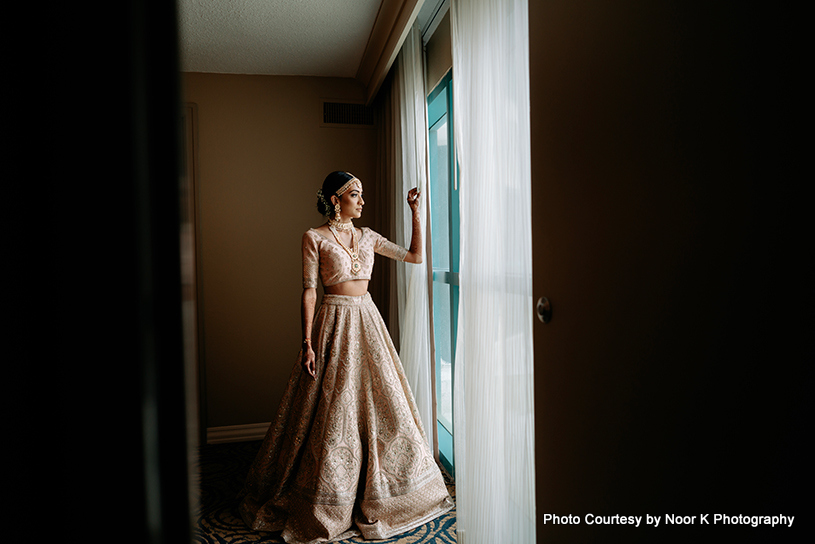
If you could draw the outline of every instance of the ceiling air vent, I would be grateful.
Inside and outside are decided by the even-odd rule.
[[[346,103],[322,101],[322,126],[341,127],[365,127],[369,128],[374,126],[374,115],[373,108],[362,104]]]

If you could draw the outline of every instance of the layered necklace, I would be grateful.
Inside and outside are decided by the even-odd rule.
[[[329,229],[340,246],[347,252],[351,259],[351,270],[352,274],[357,275],[360,271],[362,267],[359,258],[359,248],[356,230],[350,220],[344,224],[329,218]],[[342,240],[338,231],[348,231],[351,230],[351,247],[349,248]]]

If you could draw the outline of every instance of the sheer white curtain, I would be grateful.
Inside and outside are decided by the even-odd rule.
[[[421,190],[423,203],[429,197],[427,189],[426,148],[427,128],[425,106],[422,41],[419,29],[415,25],[408,34],[394,64],[395,72],[391,90],[394,118],[398,117],[398,122],[393,122],[394,141],[399,143],[396,147],[393,192],[395,227],[395,242],[409,248],[412,234],[412,216],[406,202],[407,191],[415,186]],[[397,300],[400,344],[400,357],[415,398],[430,445],[433,447],[434,424],[433,411],[433,395],[431,378],[432,366],[430,343],[430,326],[427,260],[422,263],[398,265],[396,269]],[[426,232],[426,207],[422,206],[421,219],[422,231]]]
[[[535,542],[534,435],[532,323],[531,190],[527,0],[451,0],[455,138],[460,171],[461,228],[460,300],[455,381],[455,442],[457,527],[465,544],[507,542],[518,544]]]

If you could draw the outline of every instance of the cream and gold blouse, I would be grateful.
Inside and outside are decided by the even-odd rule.
[[[362,227],[358,243],[361,268],[357,274],[351,273],[351,258],[339,243],[335,240],[327,238],[314,229],[309,229],[303,236],[302,246],[303,264],[303,283],[304,289],[317,288],[318,276],[325,287],[334,285],[347,281],[359,279],[370,280],[374,262],[374,253],[403,262],[408,250],[396,244],[367,227]]]

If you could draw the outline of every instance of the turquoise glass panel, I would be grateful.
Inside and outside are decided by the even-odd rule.
[[[433,282],[433,303],[434,329],[436,360],[437,417],[440,423],[451,433],[453,432],[452,393],[452,367],[453,361],[452,338],[451,285],[440,282]]]
[[[450,231],[449,178],[449,129],[446,115],[429,130],[430,183],[431,189],[432,261],[434,270],[450,270]]]
[[[458,305],[459,211],[453,140],[452,81],[449,73],[431,94],[428,103],[428,129],[430,180],[429,185],[431,206],[430,223],[432,254],[433,280],[432,284],[435,361],[437,428],[440,460],[451,475],[455,475],[454,454],[455,441],[454,430],[454,393],[457,314]]]

